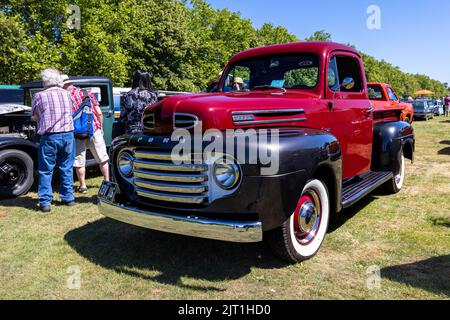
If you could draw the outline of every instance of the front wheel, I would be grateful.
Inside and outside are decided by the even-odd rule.
[[[0,197],[7,198],[16,197],[27,193],[32,186],[34,181],[34,164],[32,158],[26,153],[20,150],[4,150],[0,152]]]
[[[330,204],[328,192],[326,185],[321,180],[311,180],[305,186],[294,213],[290,217],[283,225],[274,230],[267,232],[265,236],[265,240],[274,253],[276,255],[282,259],[292,263],[297,263],[308,259],[314,256],[320,248],[327,232],[330,213]]]
[[[394,172],[394,177],[390,180],[387,182],[385,186],[387,191],[391,194],[395,194],[401,191],[402,188],[404,183],[405,175],[405,158],[402,154],[400,161],[400,168],[398,172]]]

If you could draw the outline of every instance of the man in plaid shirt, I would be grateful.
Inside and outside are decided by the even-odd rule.
[[[89,149],[99,165],[105,181],[109,181],[109,158],[102,128],[103,120],[103,115],[98,101],[94,94],[90,90],[85,90],[91,99],[92,109],[94,116],[94,134],[92,138],[83,140],[76,139],[76,156],[74,165],[80,185],[77,192],[84,194],[88,192],[85,178],[86,170],[86,152],[89,147]],[[72,82],[67,75],[63,75],[62,78],[64,82],[64,88],[68,91],[73,103],[73,114],[82,106],[84,98],[83,90],[74,86]]]
[[[39,177],[38,190],[40,209],[44,212],[50,212],[53,199],[52,179],[55,166],[58,165],[59,170],[60,186],[59,193],[63,205],[74,206],[73,183],[73,166],[75,158],[75,141],[73,131],[72,102],[68,93],[61,87],[62,83],[62,79],[58,70],[50,68],[41,72],[43,82],[44,90],[33,95],[32,104],[32,120],[36,121],[38,126],[38,134],[41,136],[38,153],[38,165]]]

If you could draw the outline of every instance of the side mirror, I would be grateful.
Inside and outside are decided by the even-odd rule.
[[[340,86],[345,89],[348,90],[350,90],[354,88],[355,84],[354,78],[348,77],[346,78],[345,78]]]

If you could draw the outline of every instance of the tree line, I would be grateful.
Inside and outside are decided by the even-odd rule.
[[[250,20],[242,18],[240,14],[226,9],[214,9],[205,0],[46,0],[0,0],[0,83],[13,84],[34,80],[42,69],[53,66],[70,75],[93,75],[110,77],[117,86],[129,86],[133,70],[140,69],[151,71],[157,89],[197,92],[203,90],[219,73],[232,55],[248,48],[279,43],[302,41],[283,27],[266,23],[260,28],[255,28]],[[424,75],[407,74],[385,61],[379,61],[370,56],[363,54],[366,67],[366,74],[369,81],[386,82],[391,84],[401,96],[409,96],[419,89],[428,89],[441,96],[448,92],[445,85]],[[80,8],[81,19],[80,28],[74,28],[75,11],[68,10],[72,4]],[[323,31],[319,31],[305,40],[331,40],[331,35]]]

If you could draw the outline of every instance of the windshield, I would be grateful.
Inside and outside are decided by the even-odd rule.
[[[421,101],[415,101],[414,103],[413,101],[413,106],[416,108],[424,108],[426,106],[425,102]]]
[[[284,55],[268,57],[261,57],[237,62],[229,68],[229,72],[225,76],[225,81],[223,84],[223,91],[227,92],[246,91],[271,88],[296,89],[310,89],[315,88],[318,82],[319,74],[319,58],[311,54],[296,54],[294,55]]]

